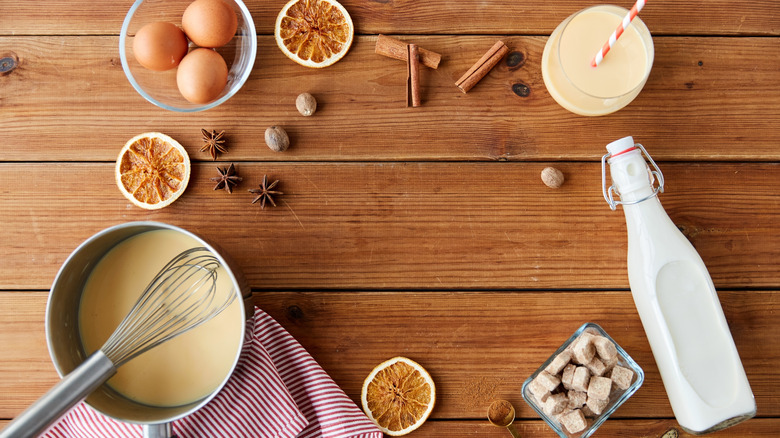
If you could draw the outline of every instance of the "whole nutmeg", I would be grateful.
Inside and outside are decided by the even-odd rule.
[[[296,99],[296,107],[299,112],[304,116],[310,116],[314,114],[317,108],[317,102],[315,98],[311,94],[307,93],[303,93],[298,95]]]
[[[553,167],[547,167],[542,170],[541,175],[542,180],[545,185],[551,188],[557,188],[561,187],[564,182],[564,177],[563,173],[559,170]]]
[[[278,126],[272,126],[267,128],[264,135],[265,141],[269,148],[277,152],[282,152],[288,149],[290,142],[289,137],[285,130]]]

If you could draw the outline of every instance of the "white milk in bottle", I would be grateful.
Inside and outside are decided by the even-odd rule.
[[[606,188],[606,174],[602,177],[604,196],[612,208],[622,203],[627,223],[628,245],[628,272],[631,291],[676,418],[682,428],[693,434],[702,434],[720,430],[750,418],[756,414],[756,404],[712,281],[700,256],[667,215],[657,196],[663,185],[663,175],[649,156],[655,170],[651,172],[643,157],[641,145],[635,145],[632,137],[626,137],[607,145],[608,152],[602,160],[602,169],[605,174],[605,161],[609,163],[613,187]],[[612,199],[615,192],[621,197],[619,201]],[[654,188],[654,179],[659,180],[659,186]]]

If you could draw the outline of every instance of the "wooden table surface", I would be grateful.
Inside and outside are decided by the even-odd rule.
[[[401,354],[428,368],[437,384],[437,404],[430,419],[412,437],[502,437],[507,435],[484,419],[491,399],[505,398],[515,403],[522,437],[555,436],[521,398],[521,382],[581,324],[592,320],[606,329],[646,371],[645,385],[598,431],[597,436],[656,436],[678,428],[627,286],[625,221],[621,211],[612,212],[602,198],[600,159],[607,143],[629,134],[646,146],[668,181],[662,204],[708,265],[757,401],[757,417],[713,437],[777,436],[780,425],[780,85],[780,2],[773,0],[652,1],[640,14],[655,38],[655,63],[645,88],[633,103],[615,114],[594,118],[572,115],[554,102],[544,87],[539,63],[544,44],[554,27],[570,14],[593,3],[582,0],[389,0],[343,0],[356,25],[355,42],[345,58],[326,69],[307,69],[288,60],[273,42],[273,22],[284,1],[247,1],[258,31],[258,56],[251,76],[240,92],[222,106],[201,113],[179,114],[160,109],[142,99],[126,80],[119,61],[118,34],[130,1],[3,0],[0,4],[0,134],[0,425],[6,423],[59,380],[47,353],[43,321],[48,290],[60,265],[78,244],[101,229],[126,221],[153,220],[176,224],[222,244],[251,282],[254,302],[287,328],[357,403],[363,379],[378,362]],[[170,207],[152,212],[133,207],[118,191],[113,177],[115,155],[130,137],[146,131],[163,131],[184,145],[193,160],[192,180],[184,195]],[[422,69],[422,108],[405,108],[406,64],[373,53],[380,32],[443,54],[438,70]],[[513,63],[502,62],[466,95],[454,83],[499,38],[511,48]],[[261,210],[246,190],[258,185],[264,174],[280,180],[278,206]],[[215,164],[201,149],[200,128],[226,130],[229,150]],[[212,189],[216,168],[233,162],[244,180],[232,195]],[[272,153],[261,139],[267,126],[285,126],[293,142],[288,152]],[[321,107],[313,117],[300,117],[293,102],[301,91],[315,94]],[[565,172],[565,185],[556,191],[541,184],[540,171],[551,164]]]

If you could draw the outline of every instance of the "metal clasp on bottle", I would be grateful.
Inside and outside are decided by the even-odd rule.
[[[635,143],[635,147],[640,149],[643,154],[652,165],[655,170],[651,170],[648,166],[648,171],[651,185],[654,185],[657,180],[658,186],[654,189],[653,193],[641,199],[630,201],[622,201],[614,199],[614,194],[621,195],[613,183],[608,189],[606,184],[606,166],[607,160],[611,157],[611,153],[606,154],[601,158],[602,176],[602,190],[604,198],[612,210],[616,210],[617,205],[631,205],[639,203],[656,196],[660,192],[664,192],[664,179],[661,171],[655,162],[640,143]]]

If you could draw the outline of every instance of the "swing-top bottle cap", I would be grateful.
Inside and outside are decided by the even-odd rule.
[[[627,136],[615,141],[609,143],[606,147],[611,157],[614,157],[629,151],[635,149],[635,144],[632,136]]]
[[[602,176],[602,191],[605,199],[613,211],[618,204],[627,205],[636,204],[655,196],[663,190],[664,182],[663,175],[654,161],[641,144],[635,143],[632,136],[628,136],[610,143],[606,146],[608,153],[601,158]],[[651,193],[638,199],[623,200],[619,201],[614,199],[614,194],[625,195],[632,191],[648,186],[652,187],[657,180],[658,185]],[[607,187],[606,176],[606,163],[610,163],[614,185]],[[647,158],[654,170],[649,169],[642,154]],[[648,171],[646,172],[637,171],[639,167]],[[614,157],[621,156],[619,160],[613,162]]]

